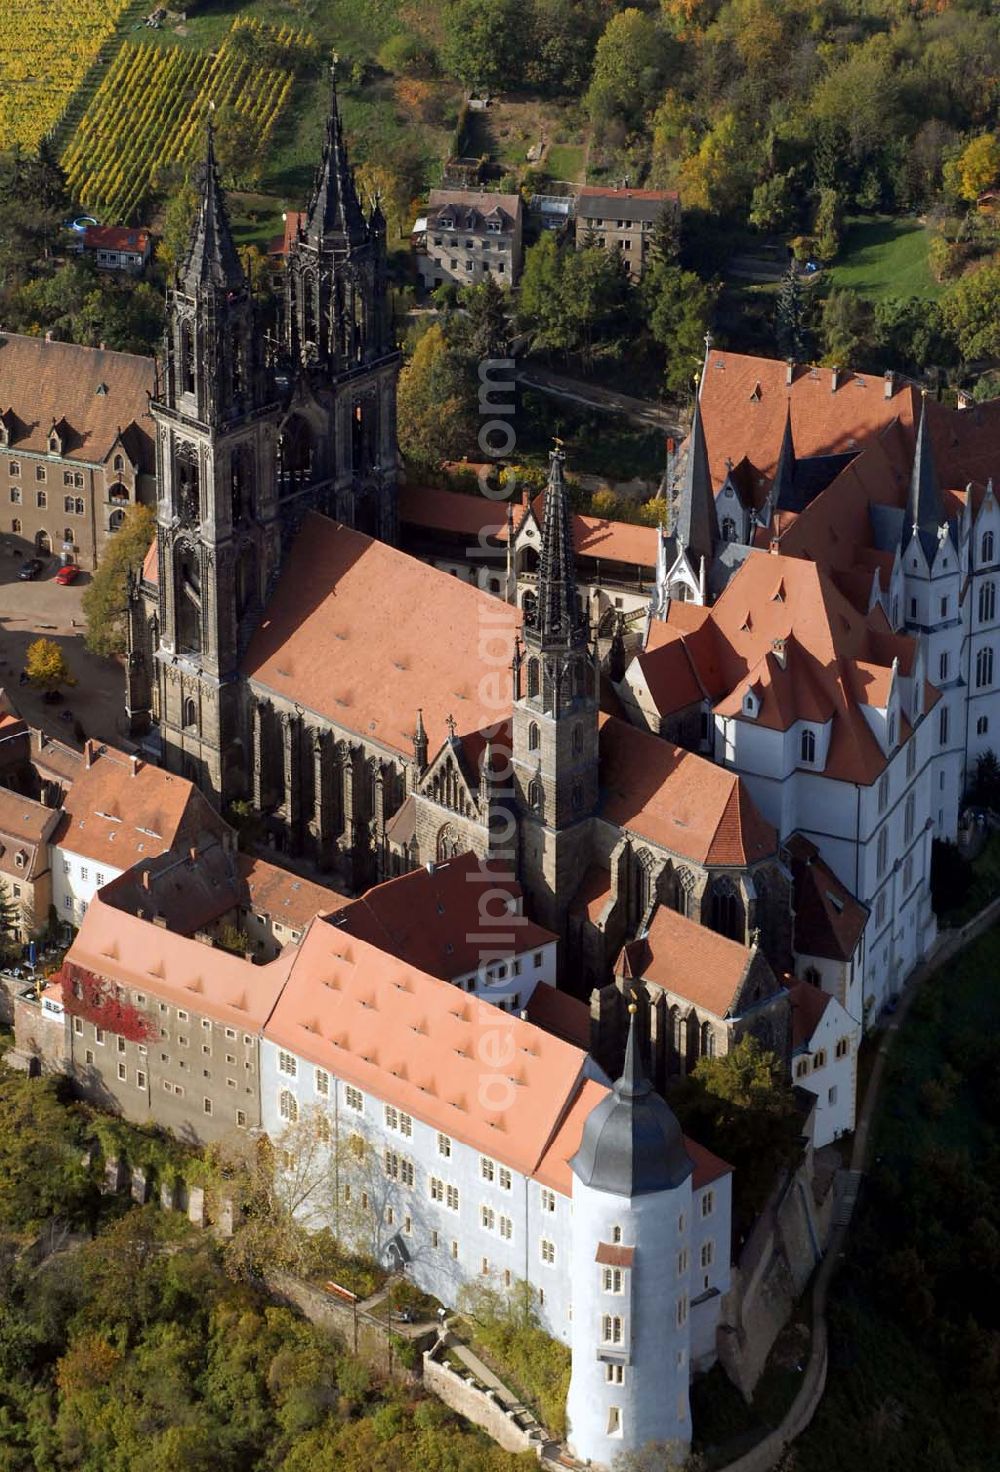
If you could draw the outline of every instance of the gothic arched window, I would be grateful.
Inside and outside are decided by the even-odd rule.
[[[807,729],[802,731],[800,747],[802,761],[808,763],[814,763],[816,758],[816,742],[815,733],[811,730]]]
[[[193,728],[197,726],[197,709],[196,704],[193,698],[189,697],[183,701],[183,713],[182,722],[185,729]]]
[[[456,856],[460,851],[458,835],[452,824],[448,823],[442,826],[438,833],[436,843],[436,858],[438,862],[444,862]]]
[[[732,880],[725,876],[714,881],[712,893],[712,913],[711,928],[718,933],[735,940],[742,940],[744,930],[742,901]]]
[[[706,1022],[701,1025],[701,1046],[700,1048],[701,1056],[711,1058],[715,1056],[715,1036],[714,1031],[710,1023]]]
[[[727,516],[722,520],[721,532],[723,540],[727,542],[736,542],[738,539],[738,531],[736,521],[731,517]]]
[[[528,733],[528,746],[529,750],[537,750],[540,746],[540,734],[538,725],[533,722],[529,724]]]
[[[539,663],[537,659],[533,658],[528,661],[527,682],[527,691],[529,699],[530,698],[539,696]]]
[[[982,585],[979,592],[978,609],[979,620],[981,623],[992,622],[995,616],[996,606],[996,584],[991,580]]]
[[[993,684],[993,649],[988,646],[979,650],[976,657],[976,688],[982,688]]]
[[[114,532],[118,531],[124,523],[125,517],[125,513],[121,508],[117,508],[111,512],[109,519],[109,531]]]
[[[584,745],[583,726],[579,723],[573,726],[572,737],[572,754],[579,757],[583,752]]]
[[[529,783],[528,792],[528,801],[531,808],[537,813],[541,813],[543,804],[543,794],[541,781],[534,779]]]
[[[983,565],[991,563],[994,559],[994,535],[992,531],[985,531],[981,540],[981,553],[980,560]]]
[[[192,324],[185,322],[181,324],[180,337],[181,392],[193,394],[196,388],[194,341]]]
[[[522,599],[522,608],[525,626],[531,627],[535,624],[537,615],[537,597],[533,591],[528,590],[524,592]]]

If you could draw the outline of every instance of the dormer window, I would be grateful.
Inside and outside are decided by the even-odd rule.
[[[755,718],[758,713],[759,707],[759,703],[752,689],[748,689],[744,695],[743,704],[743,713],[751,718]]]
[[[806,729],[801,732],[800,749],[802,763],[814,764],[816,759],[816,739],[815,734],[811,729]]]
[[[19,851],[15,856],[15,863],[18,868],[22,870],[25,866],[26,858],[24,851]]]
[[[62,448],[60,439],[57,433],[53,431],[49,433],[48,442],[48,449],[50,454],[60,454]]]

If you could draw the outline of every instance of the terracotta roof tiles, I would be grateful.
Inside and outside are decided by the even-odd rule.
[[[616,963],[616,975],[645,980],[721,1018],[726,1018],[738,996],[754,953],[742,944],[719,934],[661,904],[656,910],[647,933],[624,947]]]
[[[310,512],[290,549],[275,591],[245,656],[242,671],[253,683],[393,752],[412,755],[417,708],[423,707],[430,751],[438,751],[447,734],[446,716],[454,715],[460,733],[483,729],[504,713],[503,701],[512,702],[509,666],[521,614],[502,602],[381,542]],[[482,647],[488,638],[497,678],[484,688]]]

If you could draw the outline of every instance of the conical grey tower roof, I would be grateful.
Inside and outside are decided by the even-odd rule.
[[[694,558],[704,557],[707,564],[711,562],[719,541],[719,528],[698,396],[696,395],[686,461],[673,529],[676,538]]]
[[[233,239],[223,192],[220,186],[214,148],[214,131],[210,119],[207,128],[206,155],[202,170],[198,210],[186,256],[178,278],[178,285],[188,296],[193,296],[206,286],[231,291],[242,290],[246,285],[245,274]]]
[[[368,236],[368,229],[358,197],[344,139],[337,92],[335,68],[331,66],[331,97],[322,158],[306,213],[304,233],[314,244],[319,245],[328,237],[339,236],[350,245],[364,244]]]
[[[544,499],[541,554],[539,568],[537,614],[532,630],[543,644],[577,645],[586,634],[586,625],[578,610],[572,520],[564,477],[564,453],[557,449],[550,453],[550,472]]]
[[[686,1151],[680,1125],[666,1101],[652,1089],[642,1059],[635,1005],[630,1007],[629,1031],[622,1074],[606,1097],[598,1104],[585,1121],[580,1147],[569,1164],[577,1177],[587,1187],[628,1198],[661,1190],[671,1190],[682,1184],[694,1170]]]

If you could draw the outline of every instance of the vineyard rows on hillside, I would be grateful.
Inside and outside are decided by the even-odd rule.
[[[253,19],[237,19],[217,54],[173,46],[124,41],[87,109],[62,159],[72,193],[83,205],[118,221],[131,221],[149,193],[157,169],[192,160],[202,147],[203,127],[211,102],[217,110],[229,109],[252,127],[260,144],[268,139],[289,98],[297,65],[318,53],[315,41],[308,34],[284,25],[273,29]],[[249,27],[256,41],[266,43],[267,60],[257,60],[238,33]]]
[[[31,149],[56,125],[70,99],[132,0],[41,0],[0,0],[0,150],[19,145]]]

